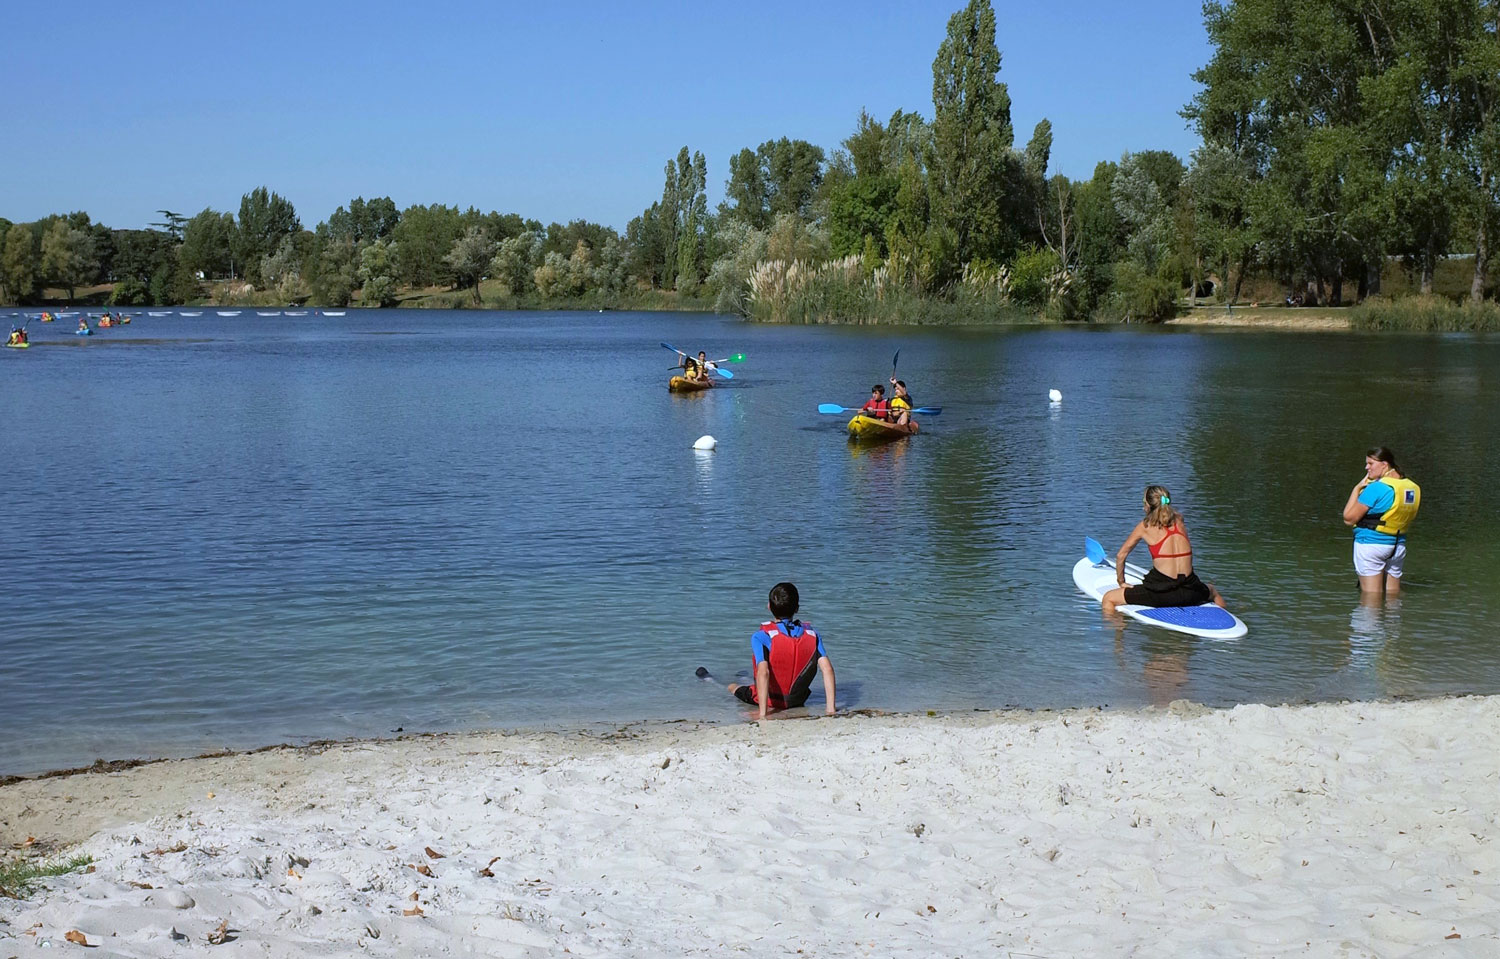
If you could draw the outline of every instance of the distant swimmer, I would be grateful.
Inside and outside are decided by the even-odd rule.
[[[1365,475],[1353,488],[1343,509],[1343,521],[1354,528],[1353,560],[1362,593],[1399,593],[1406,552],[1406,532],[1418,513],[1421,500],[1421,488],[1401,472],[1391,451],[1384,446],[1371,449],[1365,454]]]
[[[1211,601],[1221,607],[1225,606],[1223,598],[1212,585],[1203,583],[1193,570],[1192,549],[1181,514],[1172,507],[1169,491],[1160,485],[1146,486],[1143,500],[1145,516],[1133,529],[1118,552],[1115,565],[1118,587],[1102,596],[1103,612],[1111,614],[1118,605],[1159,607],[1197,606]],[[1145,541],[1154,562],[1139,586],[1127,586],[1125,580],[1125,563],[1134,546]]]
[[[751,640],[754,672],[754,684],[728,684],[728,691],[744,703],[759,706],[758,719],[766,719],[769,711],[800,707],[807,701],[814,676],[820,674],[826,699],[825,714],[834,715],[836,691],[834,671],[822,641],[810,625],[794,619],[799,608],[799,594],[794,584],[783,581],[770,589],[768,607],[774,619],[761,624]]]

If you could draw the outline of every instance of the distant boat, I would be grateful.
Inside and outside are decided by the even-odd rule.
[[[80,314],[77,312],[68,312],[66,313],[60,313],[54,314],[58,317],[63,318],[69,318],[78,316]]]
[[[263,311],[256,311],[258,316],[268,317],[281,315],[281,311],[273,311],[269,312]]]
[[[323,315],[328,316],[344,316],[347,311],[323,311]]]
[[[202,316],[201,310],[196,312],[184,312],[179,315],[186,317],[198,317]]]
[[[168,311],[163,311],[159,312],[155,311],[148,311],[148,315],[154,317],[168,316],[172,314]]]
[[[240,315],[241,311],[216,311],[218,316],[231,317]]]
[[[307,315],[307,311],[286,311],[284,315],[289,316],[303,316]]]

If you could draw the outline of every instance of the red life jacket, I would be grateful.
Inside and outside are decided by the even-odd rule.
[[[865,413],[875,418],[883,419],[887,417],[889,412],[889,404],[887,400],[883,399],[878,401],[870,400],[861,408],[860,412]]]
[[[798,707],[804,704],[809,695],[811,683],[818,670],[818,636],[808,624],[802,623],[802,633],[795,637],[783,630],[780,622],[764,622],[759,628],[770,637],[770,649],[767,658],[770,668],[768,689],[770,705],[778,709]]]

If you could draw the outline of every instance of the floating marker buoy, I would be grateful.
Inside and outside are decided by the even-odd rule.
[[[1062,393],[1056,388],[1050,390],[1048,395],[1049,399],[1052,403],[1060,403],[1062,399]]]
[[[712,451],[716,449],[716,439],[710,435],[705,435],[696,440],[693,446],[693,450],[706,451]]]

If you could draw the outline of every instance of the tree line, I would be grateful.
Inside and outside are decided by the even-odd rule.
[[[1056,318],[1159,319],[1175,314],[1184,292],[1237,300],[1247,280],[1271,281],[1299,301],[1338,304],[1379,293],[1386,265],[1399,261],[1431,292],[1438,261],[1453,252],[1471,256],[1470,300],[1493,296],[1492,253],[1500,219],[1500,0],[1240,0],[1205,3],[1203,17],[1215,53],[1193,77],[1202,88],[1181,111],[1204,141],[1188,158],[1149,148],[1098,164],[1088,180],[1049,173],[1053,127],[1044,118],[1018,147],[990,0],[973,0],[951,17],[933,64],[931,114],[898,109],[883,121],[861,111],[849,136],[831,151],[797,138],[769,140],[730,156],[723,202],[707,206],[707,159],[685,146],[665,164],[662,194],[622,231],[580,219],[564,225],[440,204],[399,209],[389,197],[355,198],[309,230],[288,200],[262,186],[243,195],[237,213],[207,209],[189,217],[168,211],[148,230],[112,230],[77,212],[16,225],[0,218],[0,287],[11,302],[29,302],[47,286],[67,291],[111,282],[115,304],[180,303],[203,297],[253,295],[289,302],[390,306],[407,290],[447,289],[477,304],[563,302],[620,303],[650,291],[767,320],[836,322],[993,316],[1006,309]]]

